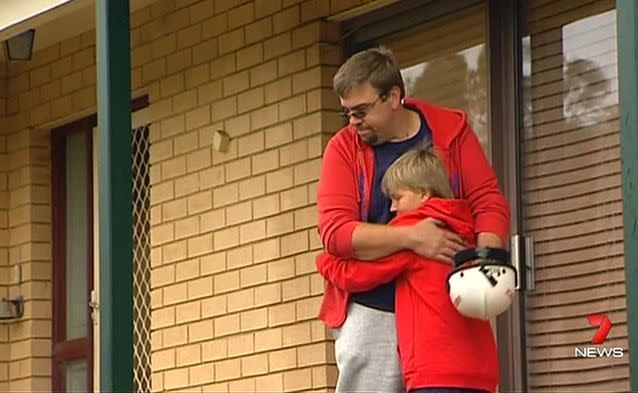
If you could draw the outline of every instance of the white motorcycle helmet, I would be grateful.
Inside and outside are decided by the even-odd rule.
[[[506,250],[498,248],[478,247],[471,249],[464,250],[455,255],[455,269],[447,276],[447,289],[451,300],[456,309],[464,316],[484,320],[488,320],[500,314],[509,308],[513,300],[518,279],[516,269],[509,263],[509,255]]]

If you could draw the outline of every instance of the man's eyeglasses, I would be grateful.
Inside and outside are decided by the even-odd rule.
[[[364,103],[356,106],[355,109],[350,110],[344,107],[340,114],[340,115],[347,120],[350,120],[350,117],[353,117],[357,119],[361,119],[365,118],[376,103],[380,100],[385,100],[387,95],[380,94],[375,101],[368,103]]]

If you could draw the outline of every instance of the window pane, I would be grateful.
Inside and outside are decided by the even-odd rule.
[[[76,361],[68,362],[63,365],[65,380],[65,393],[78,392],[85,392],[89,391],[87,384],[87,364],[86,360],[78,360]]]
[[[74,133],[67,136],[66,149],[66,297],[66,340],[85,337],[87,333],[88,300],[87,295],[87,195],[88,191],[87,182],[87,133]]]
[[[488,72],[486,58],[485,32],[486,28],[486,10],[483,4],[456,13],[449,18],[440,18],[415,31],[398,38],[392,38],[382,44],[393,50],[401,66],[406,89],[406,96],[421,99],[439,105],[462,110],[467,114],[469,123],[476,133],[487,156],[490,157],[487,106],[487,92]]]

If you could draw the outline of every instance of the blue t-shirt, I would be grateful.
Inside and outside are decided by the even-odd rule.
[[[368,217],[368,223],[386,224],[394,218],[395,214],[390,211],[391,199],[385,196],[382,191],[381,185],[383,176],[391,164],[400,156],[411,149],[420,146],[427,140],[431,140],[431,132],[423,115],[419,113],[421,120],[421,126],[418,132],[410,139],[398,142],[387,142],[377,146],[373,146],[375,163],[375,170],[372,187],[370,207]],[[352,294],[352,300],[357,303],[385,311],[390,311],[394,312],[395,292],[395,282],[389,282],[369,291]]]

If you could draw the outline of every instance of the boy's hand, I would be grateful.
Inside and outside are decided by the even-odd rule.
[[[410,227],[409,237],[410,249],[417,254],[426,258],[437,260],[444,263],[453,264],[453,258],[456,253],[466,248],[464,241],[458,235],[444,229],[444,223],[429,217]]]

